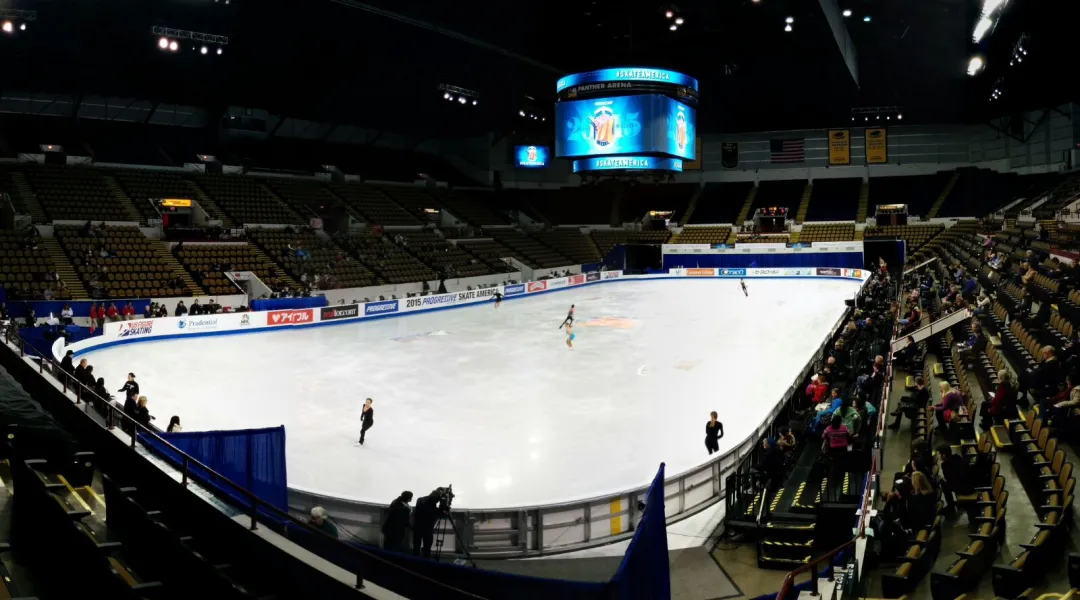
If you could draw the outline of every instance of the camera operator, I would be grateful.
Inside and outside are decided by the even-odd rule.
[[[413,539],[413,554],[430,558],[435,526],[441,517],[449,515],[449,505],[453,498],[453,494],[450,488],[438,487],[430,495],[418,498],[414,514]]]
[[[383,548],[390,551],[403,552],[408,552],[407,531],[409,524],[410,510],[409,503],[413,498],[413,492],[404,490],[390,505],[387,517],[382,527],[382,532],[384,536]]]

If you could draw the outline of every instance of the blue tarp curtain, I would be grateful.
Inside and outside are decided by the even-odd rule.
[[[281,310],[312,308],[327,306],[329,301],[323,296],[315,296],[304,298],[291,298],[269,299],[256,300],[252,301],[251,308],[254,311]]]
[[[665,466],[662,462],[645,498],[645,511],[618,569],[611,581],[617,598],[621,600],[670,600],[670,575],[664,500],[664,478]]]
[[[663,256],[664,269],[681,268],[772,268],[785,267],[790,268],[805,267],[863,268],[863,252],[832,253],[828,252],[802,252],[798,253],[750,254],[667,254]]]
[[[89,328],[73,325],[68,326],[59,326],[55,328],[51,326],[41,326],[33,328],[21,328],[18,333],[22,339],[27,342],[26,353],[32,356],[38,356],[37,349],[52,358],[50,354],[53,342],[57,336],[55,329],[61,328],[65,329],[68,335],[68,345],[90,337]],[[94,335],[100,335],[100,329]]]
[[[288,511],[288,495],[285,450],[286,438],[284,425],[272,428],[243,430],[167,433],[160,434],[164,439],[179,449],[258,497],[263,501],[283,511]],[[247,507],[250,503],[245,497],[226,484],[217,483],[211,475],[198,467],[190,464],[188,472],[202,483],[211,487],[236,501],[238,507]],[[148,437],[141,435],[139,440],[179,468],[183,466],[183,458],[167,447]]]

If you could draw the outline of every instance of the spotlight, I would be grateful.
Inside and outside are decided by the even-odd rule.
[[[979,43],[992,26],[993,22],[988,17],[982,17],[977,23],[973,32],[973,43]]]
[[[985,64],[984,59],[980,56],[976,55],[971,58],[967,70],[967,74],[970,76],[975,76],[984,68]]]
[[[472,105],[475,106],[478,104],[478,101],[474,99],[473,101],[472,99]]]
[[[2,30],[6,33],[12,33],[14,29],[14,27],[11,21],[4,21],[2,25]]]
[[[1022,57],[1017,57],[1017,62],[1022,62]]]
[[[20,31],[24,31],[27,29],[27,25],[25,23],[21,23],[19,27]],[[1025,53],[1026,55],[1026,52]]]
[[[845,18],[853,16],[852,15],[852,10],[850,9],[844,9],[842,13],[842,14]]]
[[[542,121],[546,121],[546,117],[542,117],[541,120]]]
[[[169,43],[169,50],[175,52],[177,51],[179,47],[177,42],[174,40]]]
[[[200,49],[200,54],[204,55],[208,54],[209,50],[206,46],[202,46]]]
[[[164,50],[168,49],[169,45],[169,40],[165,37],[161,37],[158,42],[158,47],[163,50]]]
[[[790,16],[789,16],[785,18],[785,22],[788,24],[792,24],[794,22],[794,18]]]
[[[681,17],[679,17],[675,19],[675,24],[680,25],[681,25],[684,23],[684,19]]]
[[[518,113],[520,117],[525,117],[526,115],[526,114],[523,110],[519,110],[519,113]]]
[[[671,10],[667,10],[665,13],[665,17],[669,19],[671,19],[674,15],[673,11]]]
[[[880,120],[880,115],[877,115],[876,118],[876,120]]]
[[[790,24],[786,24],[788,25],[785,25],[784,30],[786,32],[791,32],[793,29],[791,25]]]
[[[863,17],[863,21],[866,23],[868,23],[872,21],[871,16],[867,15]]]
[[[867,116],[868,117],[864,117],[864,121],[868,122],[869,121],[869,117]]]
[[[903,115],[902,114],[898,114],[897,116],[898,120],[902,120],[903,119]]]
[[[887,120],[891,120],[891,116],[888,116],[887,114],[886,119]]]
[[[447,92],[444,92],[443,98],[446,99],[451,99],[451,95]]]
[[[857,120],[855,119],[857,118],[853,117],[851,118],[852,122],[854,122]]]
[[[466,104],[467,101],[465,97],[464,96],[460,96],[458,99],[459,103],[462,104]]]
[[[676,24],[673,24],[668,28],[672,31],[677,31],[678,27]]]
[[[223,48],[221,48],[219,47],[216,52],[218,56],[223,54]]]

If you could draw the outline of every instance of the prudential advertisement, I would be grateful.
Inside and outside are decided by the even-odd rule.
[[[649,94],[560,102],[556,104],[556,119],[559,129],[556,138],[556,157],[605,156],[627,154],[664,153],[681,158],[695,159],[696,112],[693,108],[664,96]]]

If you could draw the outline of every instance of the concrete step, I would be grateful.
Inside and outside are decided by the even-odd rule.
[[[171,268],[174,274],[179,276],[185,284],[194,295],[207,295],[207,290],[197,284],[190,274],[176,259],[168,249],[164,242],[157,242],[155,245],[155,251],[161,261]]]
[[[226,228],[231,228],[236,226],[236,224],[213,200],[198,184],[190,180],[186,180],[186,182],[196,200],[212,219],[220,219]]]
[[[135,206],[125,191],[111,174],[105,173],[102,177],[106,185],[112,192],[115,199],[124,206],[126,212],[131,220],[145,226],[147,223],[141,212]]]
[[[14,185],[16,194],[25,206],[32,219],[32,223],[47,223],[49,220],[25,176],[22,172],[16,171],[12,173],[12,181]]]
[[[42,245],[48,253],[54,268],[59,275],[61,280],[71,294],[73,300],[86,300],[90,299],[87,289],[79,277],[73,265],[54,237],[42,238]]]

